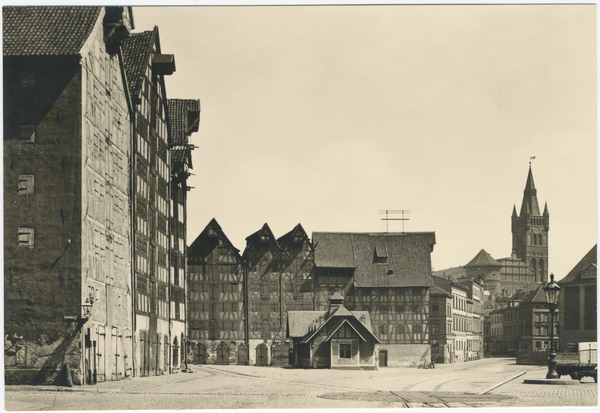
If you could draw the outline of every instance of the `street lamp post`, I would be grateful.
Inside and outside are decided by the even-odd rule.
[[[548,371],[546,379],[557,379],[558,375],[556,371],[556,366],[557,362],[555,361],[556,355],[554,344],[554,313],[558,303],[560,292],[560,287],[554,280],[554,274],[550,274],[551,279],[547,286],[543,288],[549,308],[550,314],[550,352],[548,356]]]

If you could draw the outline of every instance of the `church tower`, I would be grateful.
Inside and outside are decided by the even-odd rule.
[[[531,168],[530,166],[523,198],[520,214],[517,215],[516,207],[513,207],[512,220],[513,250],[517,257],[527,264],[535,282],[548,282],[548,244],[549,216],[547,204],[545,205],[543,213],[540,213],[538,201]]]

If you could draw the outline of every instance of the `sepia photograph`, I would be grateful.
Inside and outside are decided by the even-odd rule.
[[[472,408],[597,408],[597,4],[563,4],[343,2],[182,2],[172,5],[135,1],[134,5],[70,3],[47,5],[2,1],[3,78],[4,410],[34,411]]]

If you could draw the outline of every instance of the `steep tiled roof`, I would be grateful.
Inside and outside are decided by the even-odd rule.
[[[134,96],[138,93],[142,83],[142,76],[145,72],[145,69],[149,62],[151,49],[153,43],[156,35],[157,28],[155,27],[153,31],[146,31],[139,33],[132,33],[122,42],[123,58],[123,62],[125,69],[130,96]]]
[[[306,343],[310,342],[320,331],[327,331],[328,336],[326,341],[329,341],[335,332],[342,324],[347,322],[357,333],[363,339],[379,343],[379,339],[371,332],[370,317],[368,311],[349,311],[342,305],[326,316],[322,323],[322,319],[318,319],[319,325],[308,326],[304,337],[301,342]],[[361,318],[365,320],[365,323],[361,322]],[[293,313],[289,311],[288,316]]]
[[[433,285],[439,289],[447,294],[452,295],[452,287],[459,288],[465,291],[469,291],[468,287],[467,287],[459,283],[454,279],[449,279],[433,276],[432,279]]]
[[[354,281],[356,287],[408,287],[431,286],[431,253],[435,240],[434,232],[420,233],[326,233],[318,232],[313,234],[313,242],[315,246],[315,263],[316,267],[355,268]],[[387,259],[375,262],[376,250],[387,252]]]
[[[303,241],[308,241],[309,245],[312,246],[311,240],[310,239],[301,225],[302,224],[298,224],[289,232],[277,239],[278,244],[283,248],[288,247],[295,245],[294,241],[294,237],[301,237]]]
[[[433,276],[438,276],[443,278],[447,278],[450,276],[454,276],[455,278],[459,278],[466,277],[466,270],[463,265],[458,267],[453,267],[446,269],[433,271]]]
[[[581,281],[581,276],[582,272],[589,271],[595,272],[597,265],[597,245],[595,245],[566,276],[557,283],[563,285],[564,284],[572,282]],[[595,276],[592,280],[596,280]]]
[[[544,287],[540,284],[536,289],[528,293],[523,299],[521,303],[521,305],[529,303],[547,303],[545,295],[543,288]]]
[[[295,337],[293,338],[301,337],[305,336],[309,331],[309,326],[318,324],[320,317],[323,321],[328,311],[288,311],[288,321],[289,337]]]
[[[316,245],[315,254],[315,264],[317,267],[340,268],[356,268],[356,263],[353,251],[352,233],[331,233],[317,232],[313,234],[313,245]]]
[[[175,147],[177,148],[173,148],[170,150],[171,156],[171,160],[172,164],[178,162],[185,163],[189,163],[189,161],[191,157],[191,149],[188,147]]]
[[[464,267],[480,267],[493,266],[499,267],[503,266],[482,248],[479,253],[468,263]]]
[[[102,7],[57,7],[28,6],[24,7],[3,7],[3,56],[11,56],[74,55],[78,54],[91,33],[100,15]]]
[[[218,223],[214,217],[188,248],[188,259],[192,262],[203,261],[218,245],[220,243],[227,245],[232,252],[240,259],[239,249],[235,248]]]
[[[260,240],[260,237],[265,236],[269,237],[267,244],[276,247],[277,249],[281,249],[270,228],[266,222],[261,229],[254,233],[246,237],[247,245],[247,249],[251,247],[255,242]]]
[[[189,143],[188,137],[190,133],[198,130],[198,126],[200,109],[200,100],[196,99],[168,99],[168,110],[172,144],[177,145],[185,145]],[[193,116],[189,116],[191,112]],[[190,124],[192,122],[195,124]]]

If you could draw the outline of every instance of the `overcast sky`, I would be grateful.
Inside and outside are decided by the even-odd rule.
[[[467,264],[483,247],[496,259],[511,255],[511,214],[514,205],[520,211],[530,158],[541,208],[547,201],[550,214],[550,269],[560,280],[596,244],[596,128],[595,5],[422,6],[133,7],[136,32],[159,27],[162,52],[175,55],[176,72],[166,80],[168,98],[200,98],[202,107],[200,130],[191,137],[195,146],[188,207],[188,245],[192,242],[212,218],[216,218],[234,245],[243,252],[246,237],[268,223],[277,238],[299,223],[308,231],[378,232],[387,230],[379,210],[411,210],[405,225],[406,232],[435,231],[437,242],[431,259],[435,270]],[[389,232],[402,231],[402,221],[390,221]]]

